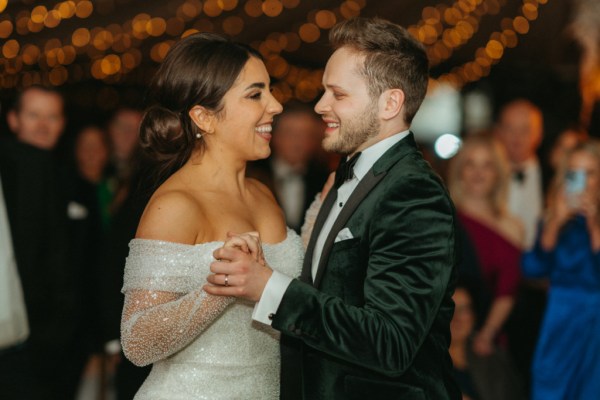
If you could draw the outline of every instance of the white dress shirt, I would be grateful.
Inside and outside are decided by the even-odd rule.
[[[353,178],[347,181],[338,188],[337,198],[320,232],[314,249],[311,270],[313,279],[315,278],[319,262],[325,241],[329,234],[333,225],[350,196],[367,173],[386,151],[408,135],[410,132],[406,130],[378,142],[362,151],[353,169],[354,173]],[[252,319],[270,325],[272,317],[278,308],[288,286],[292,282],[293,278],[273,270],[273,273],[266,285],[261,298],[255,306]]]
[[[523,222],[525,230],[525,249],[529,249],[533,247],[537,230],[537,226],[541,217],[543,209],[543,195],[541,169],[537,158],[532,158],[523,165],[523,180],[519,181],[516,177],[512,178],[509,185],[509,211]]]

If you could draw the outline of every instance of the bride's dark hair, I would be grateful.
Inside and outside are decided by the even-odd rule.
[[[174,45],[159,68],[150,85],[149,96],[152,105],[145,111],[140,128],[140,140],[141,146],[149,156],[160,163],[159,180],[164,180],[188,161],[194,149],[204,147],[204,140],[196,138],[198,133],[203,133],[192,121],[188,112],[194,105],[199,105],[218,114],[223,108],[222,100],[225,94],[232,86],[250,57],[261,58],[260,54],[250,47],[240,43],[233,42],[220,35],[208,33],[197,33],[183,39]]]

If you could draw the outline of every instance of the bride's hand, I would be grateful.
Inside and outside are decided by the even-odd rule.
[[[246,253],[248,253],[254,256],[255,260],[262,265],[266,265],[259,233],[257,232],[250,232],[239,234],[228,232],[227,235],[228,239],[224,242],[223,248],[237,248]]]

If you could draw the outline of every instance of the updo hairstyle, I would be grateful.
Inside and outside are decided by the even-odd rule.
[[[199,105],[221,117],[223,97],[233,85],[243,68],[251,57],[262,59],[259,53],[244,44],[233,42],[217,34],[205,33],[197,33],[184,38],[174,45],[159,68],[150,85],[149,96],[152,105],[145,111],[140,128],[140,145],[150,157],[161,164],[160,175],[165,178],[183,166],[189,159],[196,148],[204,149],[205,142],[196,134],[205,134],[194,124],[188,113],[194,106]]]

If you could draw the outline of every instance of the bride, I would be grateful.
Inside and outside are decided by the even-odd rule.
[[[277,399],[279,395],[279,355],[278,336],[272,328],[251,322],[253,304],[238,300],[211,296],[202,290],[215,249],[221,247],[229,232],[256,231],[265,243],[263,257],[270,266],[289,275],[299,275],[303,254],[301,239],[292,231],[286,228],[283,215],[271,193],[259,182],[245,177],[246,162],[269,157],[272,118],[283,109],[270,93],[269,76],[259,54],[247,46],[229,41],[218,35],[201,33],[189,36],[174,46],[157,72],[150,89],[156,103],[146,111],[140,130],[141,142],[144,149],[159,162],[165,180],[154,193],[141,219],[126,262],[123,290],[125,297],[121,328],[122,344],[126,356],[137,365],[153,364],[152,371],[135,398],[146,399]]]

